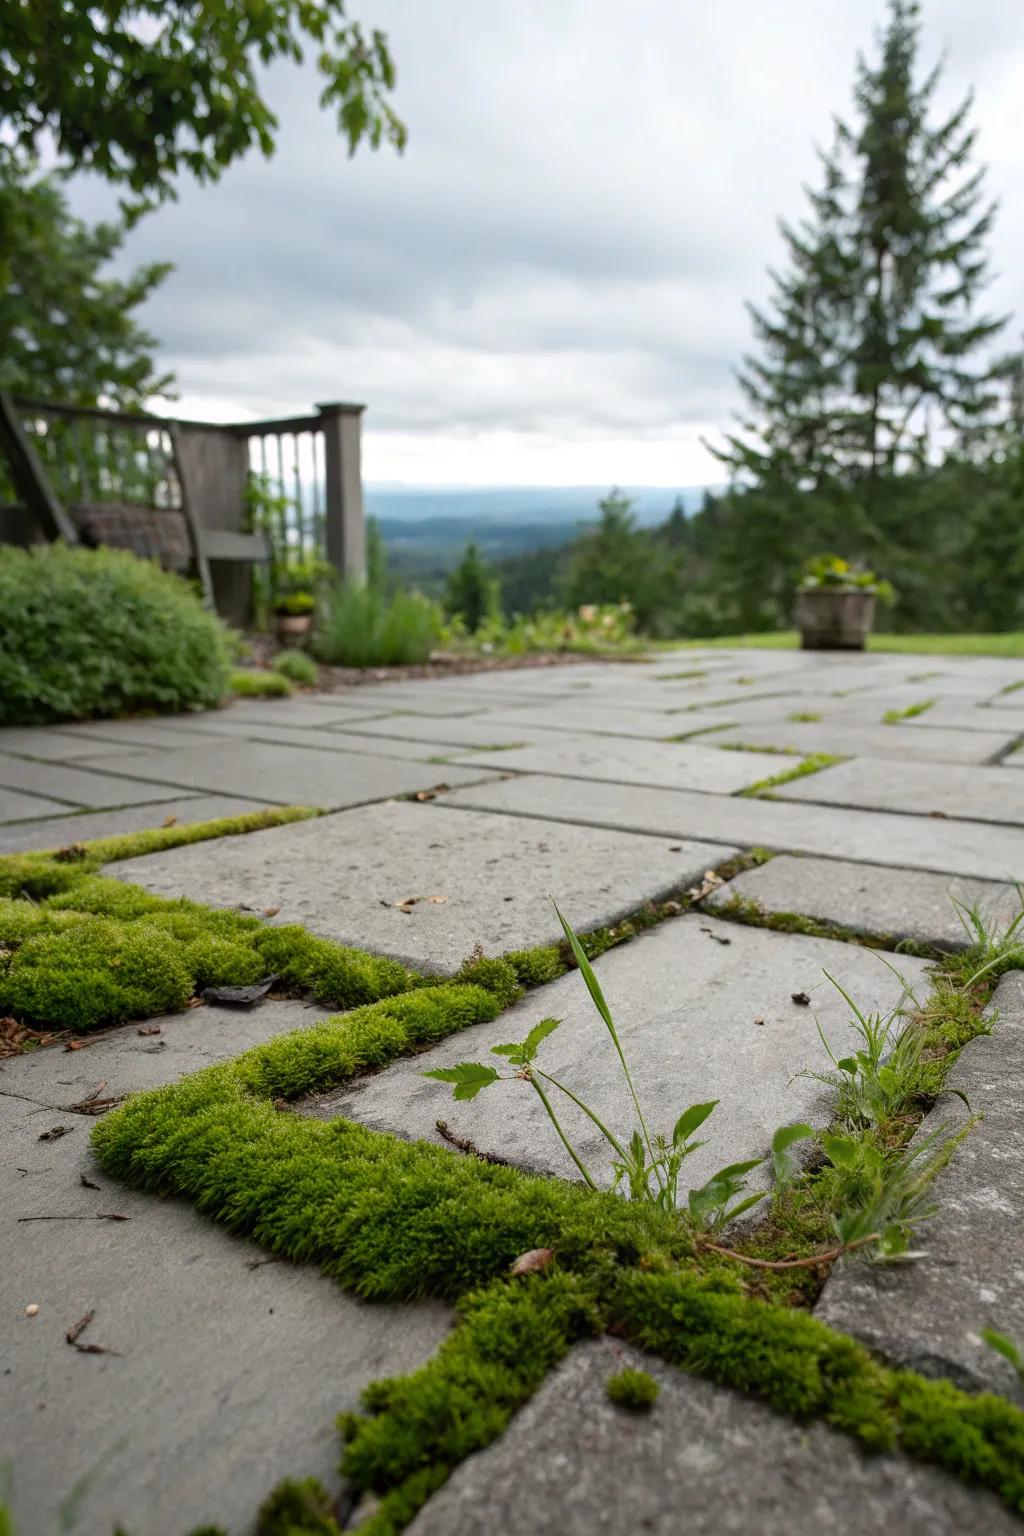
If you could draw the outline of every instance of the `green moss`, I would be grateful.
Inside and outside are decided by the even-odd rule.
[[[316,1478],[300,1480],[285,1479],[261,1505],[257,1520],[257,1536],[340,1536],[340,1529],[333,1516],[330,1498]]]
[[[843,756],[825,753],[815,753],[803,757],[794,767],[763,779],[737,792],[741,797],[770,797],[770,790],[801,778],[815,774],[847,760]],[[762,748],[763,751],[785,751],[788,749]]]
[[[930,710],[938,702],[934,697],[913,703],[902,709],[890,709],[884,712],[881,723],[890,724],[897,724],[916,717]]]
[[[625,1368],[609,1378],[606,1383],[606,1394],[611,1402],[626,1409],[638,1412],[650,1411],[660,1393],[659,1384],[647,1372],[632,1368]]]
[[[60,931],[38,933],[27,938],[11,955],[0,981],[0,1009],[30,1023],[85,1030],[105,1024],[177,1011],[185,1005],[193,990],[192,977],[179,945],[167,935],[143,923],[124,926],[98,917]]]
[[[166,826],[94,840],[83,845],[88,856],[97,866],[222,837],[246,834],[311,818],[319,814],[316,809],[298,806],[271,808],[192,824]]]
[[[823,717],[821,713],[812,711],[795,711],[788,716],[789,721],[796,723],[813,723],[820,722]]]
[[[293,691],[292,682],[279,671],[269,671],[257,669],[236,669],[229,674],[228,685],[231,693],[240,697],[281,697],[290,695]]]

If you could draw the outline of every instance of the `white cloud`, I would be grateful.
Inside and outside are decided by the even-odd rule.
[[[306,410],[315,399],[365,400],[368,475],[449,483],[694,483],[720,475],[699,440],[726,427],[737,398],[731,372],[750,336],[743,301],[764,296],[766,266],[781,256],[774,220],[801,213],[800,183],[815,175],[814,143],[829,138],[831,112],[848,110],[855,50],[869,48],[884,5],[851,6],[847,0],[633,0],[429,0],[352,0],[353,13],[389,31],[399,70],[398,108],[410,127],[408,153],[347,156],[328,116],[318,112],[315,71],[275,68],[267,87],[281,122],[279,154],[270,163],[251,157],[213,187],[183,186],[180,200],[142,223],[129,242],[131,260],[170,257],[178,268],[146,315],[178,373],[185,411],[222,418]],[[993,248],[993,308],[1024,312],[1024,152],[1016,118],[1024,87],[1024,25],[1006,0],[925,0],[924,59],[949,49],[944,101],[975,84],[979,156],[991,165],[990,188],[1003,204]],[[75,193],[82,211],[96,215],[112,203],[108,190],[89,183]]]

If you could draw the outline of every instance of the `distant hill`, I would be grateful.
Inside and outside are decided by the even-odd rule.
[[[547,487],[522,486],[467,488],[420,487],[371,482],[365,489],[366,511],[382,521],[459,523],[466,538],[471,529],[494,523],[545,526],[553,524],[570,525],[595,518],[597,502],[609,492],[609,486]],[[699,505],[705,487],[660,488],[623,486],[619,489],[634,500],[635,511],[640,525],[653,525],[665,520],[678,497],[690,513]]]

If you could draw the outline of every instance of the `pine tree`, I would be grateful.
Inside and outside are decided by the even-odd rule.
[[[892,476],[922,467],[948,451],[963,449],[988,431],[999,402],[984,351],[1006,322],[975,312],[987,275],[984,248],[996,210],[983,196],[984,169],[969,169],[976,133],[969,125],[970,95],[944,121],[931,122],[941,65],[917,82],[919,26],[917,0],[892,0],[877,65],[859,58],[854,94],[856,125],[838,121],[833,149],[823,156],[823,185],[809,194],[810,214],[797,226],[781,225],[789,259],[788,271],[774,275],[770,310],[751,310],[761,355],[745,359],[740,381],[749,409],[740,429],[717,453],[739,478],[757,483],[781,474],[802,488],[816,488],[829,479],[855,492],[863,534],[880,538],[875,520]]]
[[[496,617],[500,610],[500,594],[497,580],[484,561],[475,543],[471,540],[466,546],[460,563],[451,573],[448,579],[445,601],[446,612],[452,617],[461,616],[469,632],[474,633],[489,619]]]

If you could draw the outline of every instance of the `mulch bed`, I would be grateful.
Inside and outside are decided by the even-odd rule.
[[[413,679],[435,679],[481,672],[523,670],[600,662],[615,658],[588,653],[529,653],[519,656],[460,655],[438,652],[426,663],[375,668],[357,668],[320,665],[317,686],[319,692],[339,691],[366,684]],[[268,667],[281,648],[275,637],[261,633],[252,633],[245,637],[250,649],[252,665]]]

